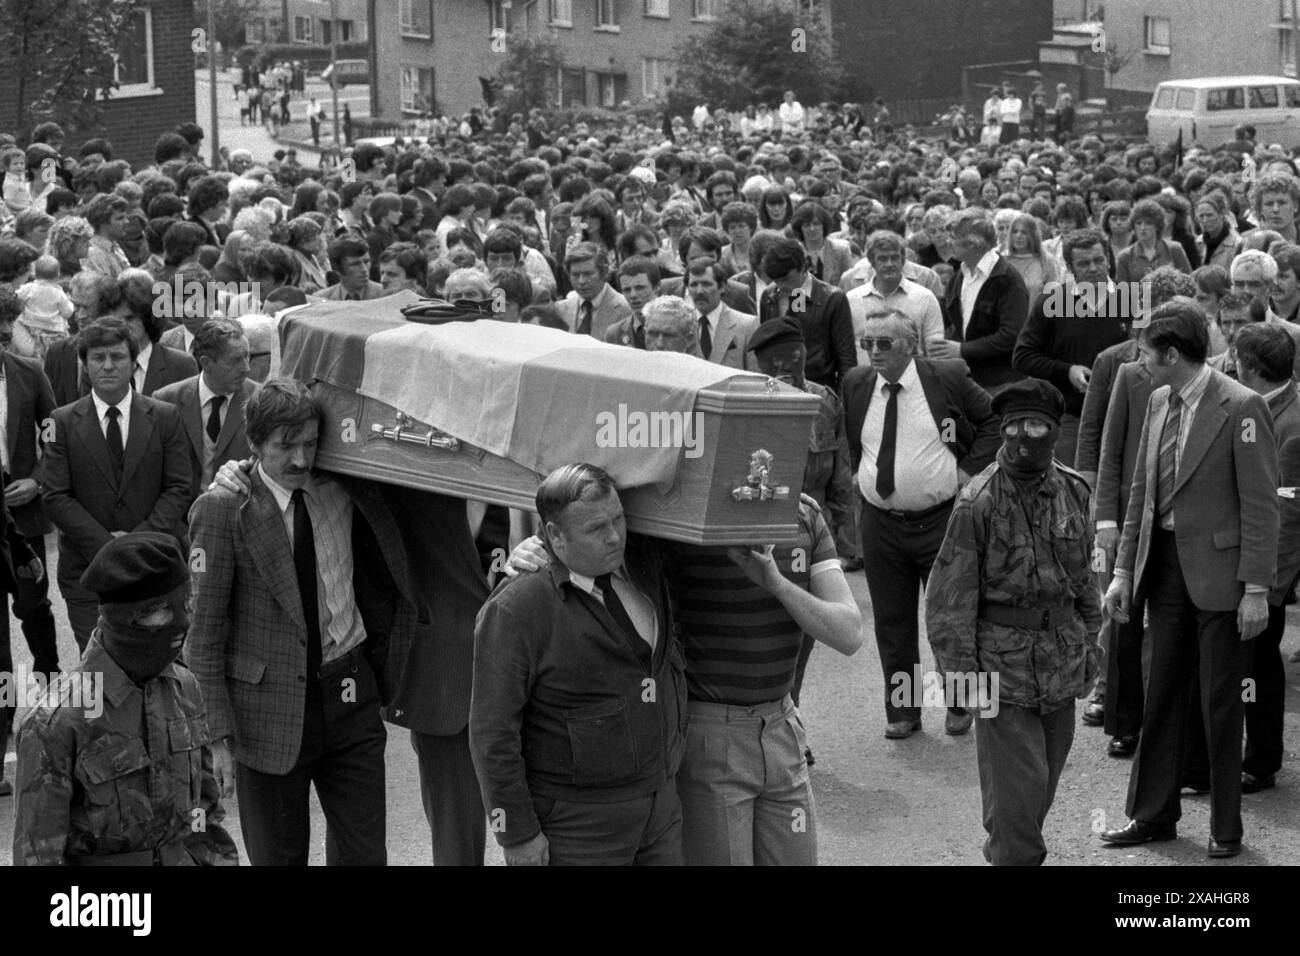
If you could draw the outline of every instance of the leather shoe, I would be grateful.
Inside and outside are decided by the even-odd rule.
[[[804,753],[806,764],[811,767],[815,764],[815,759],[810,747],[806,747]]]
[[[914,720],[905,720],[895,721],[887,723],[885,730],[885,736],[889,739],[905,739],[921,729],[921,721],[919,718]]]
[[[1167,841],[1177,839],[1176,824],[1156,824],[1132,820],[1123,828],[1103,831],[1100,835],[1102,841],[1110,844],[1126,846],[1139,845],[1148,842]]]
[[[944,731],[949,735],[958,736],[968,732],[973,722],[974,716],[969,710],[955,711],[950,711],[946,714]]]
[[[1208,843],[1208,848],[1207,855],[1211,858],[1226,858],[1238,856],[1242,849],[1242,844],[1240,840],[1232,841],[1217,841],[1211,837]]]
[[[1180,791],[1189,791],[1194,795],[1203,795],[1210,792],[1211,788],[1208,780],[1198,779],[1184,779],[1180,787]]]
[[[1137,748],[1140,735],[1134,734],[1114,737],[1107,746],[1107,752],[1109,756],[1119,758],[1127,758],[1133,756]]]
[[[1100,701],[1089,701],[1085,706],[1082,715],[1082,722],[1088,726],[1101,726],[1104,722],[1104,702]]]
[[[1241,785],[1243,794],[1250,794],[1273,788],[1275,784],[1275,778],[1274,774],[1256,775],[1243,771]]]

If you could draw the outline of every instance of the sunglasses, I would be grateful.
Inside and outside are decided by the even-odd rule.
[[[1018,437],[1023,432],[1028,437],[1037,439],[1045,437],[1051,432],[1051,426],[1044,422],[1032,419],[1028,419],[1009,423],[1003,426],[1001,430],[1003,435],[1010,438]]]
[[[891,338],[876,338],[865,336],[860,340],[860,344],[864,351],[870,351],[876,349],[882,352],[888,352],[892,349],[895,339]]]

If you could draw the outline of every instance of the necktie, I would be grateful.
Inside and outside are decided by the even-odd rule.
[[[120,409],[115,406],[107,410],[107,418],[106,437],[110,459],[116,476],[120,480],[123,471],[124,461],[124,451],[123,436],[118,420],[121,414]]]
[[[1161,437],[1158,453],[1157,496],[1157,509],[1159,520],[1163,523],[1171,511],[1177,464],[1177,448],[1181,425],[1181,418],[1183,403],[1180,395],[1172,392],[1169,402],[1169,408]]]
[[[627,636],[637,641],[643,640],[640,634],[615,591],[610,574],[596,576],[595,581],[600,590],[604,605],[613,619],[623,630]]]
[[[712,342],[708,318],[702,313],[699,318],[699,342],[702,355],[706,360],[710,358],[712,347]]]
[[[646,350],[645,332],[643,323],[639,325],[634,322],[633,327],[633,336],[635,347],[641,350]]]
[[[211,401],[211,409],[206,424],[206,431],[207,435],[213,443],[216,443],[221,430],[220,411],[227,399],[225,396],[215,396]]]
[[[886,383],[885,387],[889,394],[886,407],[881,441],[877,461],[877,473],[876,490],[881,499],[886,499],[895,491],[895,478],[894,471],[897,436],[898,393],[902,387],[899,383]]]
[[[293,556],[308,638],[307,656],[308,688],[316,686],[314,680],[322,663],[322,643],[319,620],[318,597],[318,574],[313,529],[303,490],[299,489],[292,492],[294,539]]]
[[[579,334],[591,334],[592,322],[592,305],[590,301],[584,300],[581,305],[580,310],[580,318],[576,332]]]
[[[129,381],[131,391],[137,391],[136,374],[141,368],[138,362],[137,362],[133,369]]]

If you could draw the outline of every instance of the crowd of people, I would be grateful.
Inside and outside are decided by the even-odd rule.
[[[316,168],[288,148],[260,158],[238,149],[205,163],[202,129],[189,122],[158,138],[153,162],[132,167],[101,137],[73,147],[54,123],[0,141],[0,343],[3,347],[4,584],[40,674],[60,673],[44,536],[58,530],[58,586],[83,661],[71,673],[107,672],[112,706],[96,718],[56,704],[63,677],[18,732],[16,863],[234,862],[220,801],[234,793],[251,862],[305,864],[309,852],[308,791],[314,784],[326,814],[329,863],[385,861],[384,721],[410,730],[435,863],[481,865],[489,829],[511,863],[816,863],[815,758],[796,705],[814,644],[853,654],[863,634],[846,574],[865,573],[880,660],[884,736],[901,742],[922,730],[920,612],[941,674],[993,685],[945,694],[945,733],[975,730],[989,862],[1041,864],[1047,854],[1041,830],[1075,734],[1075,700],[1114,758],[1133,758],[1127,825],[1100,834],[1119,846],[1175,837],[1181,788],[1211,793],[1210,857],[1241,852],[1241,796],[1275,786],[1283,754],[1285,608],[1300,570],[1300,519],[1277,489],[1300,485],[1300,413],[1295,385],[1300,330],[1300,178],[1290,152],[1243,131],[1227,147],[1178,149],[1074,135],[1065,92],[1050,137],[1038,88],[1022,136],[1020,100],[1010,88],[996,99],[999,135],[920,140],[876,113],[784,104],[721,123],[709,109],[652,128],[629,116],[615,128],[549,127],[539,114],[382,145],[366,141]],[[683,352],[728,368],[760,372],[817,396],[795,545],[761,549],[691,548],[626,534],[618,491],[602,469],[576,462],[543,478],[532,515],[313,470],[323,411],[305,385],[280,376],[279,316],[311,301],[368,301],[410,290],[455,317],[536,324],[638,350]],[[9,737],[12,706],[0,713],[0,743]]]

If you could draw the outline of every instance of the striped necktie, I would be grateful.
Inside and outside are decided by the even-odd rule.
[[[1183,402],[1178,393],[1172,393],[1169,402],[1169,408],[1165,421],[1158,452],[1157,495],[1157,510],[1159,519],[1163,523],[1171,513],[1173,495],[1176,476],[1178,443],[1180,433]]]

